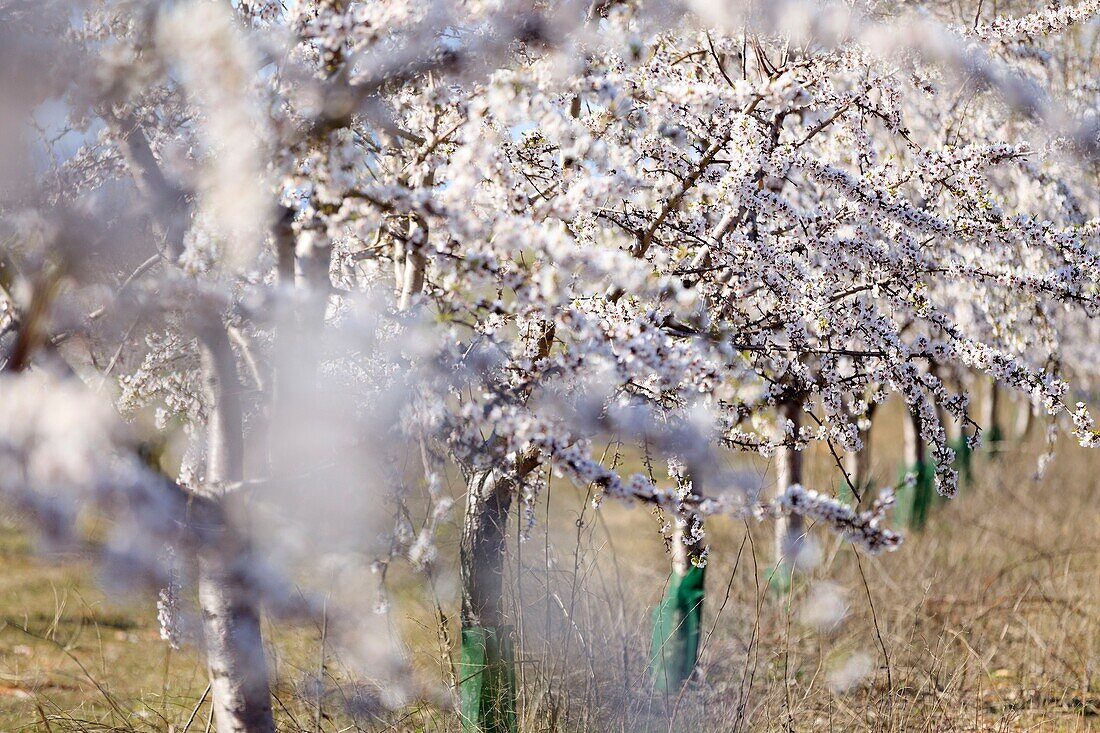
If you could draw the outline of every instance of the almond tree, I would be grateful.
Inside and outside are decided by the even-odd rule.
[[[1095,312],[1098,278],[1094,140],[1082,115],[1089,65],[1075,51],[1095,3],[961,26],[939,8],[919,19],[828,5],[816,24],[801,3],[664,5],[649,3],[275,2],[101,0],[9,11],[30,40],[10,51],[43,71],[23,109],[41,137],[26,147],[42,160],[4,182],[7,369],[66,373],[64,385],[115,386],[119,405],[154,445],[187,443],[182,462],[153,456],[160,471],[183,463],[175,490],[190,490],[227,521],[225,532],[174,541],[195,560],[219,732],[273,729],[258,620],[262,602],[272,614],[315,611],[289,606],[281,582],[319,573],[321,558],[376,556],[377,576],[404,557],[431,579],[441,570],[433,532],[451,516],[447,476],[462,474],[460,709],[470,729],[507,730],[515,723],[512,635],[502,599],[507,520],[515,503],[532,522],[540,489],[553,471],[594,489],[595,496],[660,507],[679,580],[706,564],[705,517],[718,513],[776,520],[776,566],[789,577],[803,559],[810,523],[823,525],[871,553],[898,547],[901,537],[887,526],[888,489],[861,511],[802,483],[802,452],[818,443],[859,502],[865,477],[843,467],[864,445],[860,425],[893,393],[913,416],[913,450],[928,450],[940,494],[953,495],[957,481],[943,416],[974,431],[967,389],[938,377],[950,369],[984,375],[1069,419],[1082,445],[1098,440],[1086,408],[1073,404],[1059,353]],[[657,683],[675,691],[695,666],[702,575],[674,628],[686,628]],[[592,446],[610,439],[672,461],[668,485],[601,463]],[[741,450],[775,458],[772,493],[721,470],[720,456]],[[360,597],[333,605],[336,628],[349,644],[364,623]],[[372,542],[382,505],[393,511],[383,543]],[[381,671],[397,689],[404,669],[392,658]],[[257,573],[261,557],[277,558],[278,573]],[[26,381],[12,389],[41,397]]]

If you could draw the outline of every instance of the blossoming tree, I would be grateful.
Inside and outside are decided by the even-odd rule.
[[[6,11],[24,37],[2,53],[38,70],[3,120],[20,145],[3,182],[5,369],[4,396],[8,420],[47,408],[52,383],[83,395],[66,409],[122,430],[94,395],[113,394],[143,446],[100,430],[59,474],[74,492],[128,470],[125,488],[95,501],[136,503],[143,542],[127,555],[162,583],[164,543],[194,562],[219,731],[273,731],[258,613],[313,614],[316,605],[292,600],[285,583],[337,556],[352,564],[374,556],[379,574],[402,557],[429,575],[440,567],[433,532],[451,516],[447,478],[460,472],[465,486],[460,546],[462,713],[473,730],[514,727],[514,682],[502,580],[511,505],[520,502],[529,527],[540,488],[555,471],[607,498],[660,506],[673,549],[673,593],[657,614],[653,658],[658,685],[675,690],[694,668],[706,556],[705,517],[720,513],[775,520],[777,564],[788,574],[796,568],[812,521],[875,553],[900,544],[886,520],[889,489],[860,512],[833,497],[833,487],[803,487],[802,452],[820,443],[858,501],[866,490],[858,460],[871,410],[895,393],[912,416],[913,446],[928,446],[941,494],[957,490],[944,418],[975,432],[965,381],[940,378],[949,371],[982,374],[1071,420],[1078,441],[1096,443],[1091,417],[1069,397],[1067,343],[1093,325],[1099,276],[1094,133],[1086,71],[1095,59],[1072,53],[1090,32],[1096,2],[958,26],[950,15],[883,16],[839,6],[689,4],[689,13],[647,2],[344,2],[52,0],[52,14],[22,3]],[[45,521],[65,518],[46,496],[41,448],[77,426],[38,419],[0,436],[15,476],[3,486]],[[668,485],[601,463],[591,445],[608,437],[670,461]],[[743,484],[718,458],[743,451],[775,457],[774,492]],[[335,610],[346,643],[355,641],[358,596]],[[187,511],[187,495],[206,506],[205,524]],[[890,45],[903,25],[909,42]]]

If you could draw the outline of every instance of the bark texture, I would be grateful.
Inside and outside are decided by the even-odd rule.
[[[463,626],[499,627],[504,624],[503,595],[503,576],[506,542],[506,527],[513,491],[513,482],[496,469],[475,471],[470,477],[467,489],[467,501],[462,530],[460,546],[462,593],[461,621]]]
[[[214,717],[218,733],[275,733],[272,713],[266,663],[258,609],[247,589],[246,577],[247,549],[230,529],[223,525],[219,542],[213,543],[200,554],[198,579]],[[201,338],[203,376],[208,406],[206,480],[215,490],[244,479],[243,416],[239,398],[240,390],[233,355],[225,332],[219,323],[206,327]]]
[[[805,538],[805,524],[802,515],[791,514],[778,517],[775,528],[776,557],[789,571],[794,569]],[[783,493],[791,484],[800,484],[802,480],[802,453],[792,447],[782,446],[777,453],[777,493]],[[780,406],[780,418],[793,422],[795,436],[801,427],[801,405],[796,401],[784,401]]]
[[[906,467],[910,469],[924,463],[926,459],[926,447],[920,435],[921,428],[919,415],[911,412],[907,414],[904,424],[904,458]]]
[[[858,434],[862,445],[860,449],[846,453],[844,457],[844,469],[852,485],[856,488],[858,502],[862,504],[872,485],[871,466],[872,451],[871,438],[871,428],[858,428]]]
[[[694,515],[689,512],[685,512],[686,527],[681,527],[676,524],[673,528],[671,553],[672,557],[672,569],[679,575],[685,575],[693,565],[692,558],[700,557],[705,546],[705,541],[688,539],[685,543],[685,539],[689,537],[690,529],[694,521]]]
[[[275,728],[272,715],[265,657],[258,610],[247,593],[234,558],[225,552],[204,552],[199,561],[199,593],[210,678],[214,719],[218,733],[274,733]]]
[[[980,423],[986,437],[986,441],[992,448],[994,443],[1000,442],[1004,437],[1004,431],[999,418],[1001,395],[1001,389],[995,380],[990,379],[986,400],[983,402]]]

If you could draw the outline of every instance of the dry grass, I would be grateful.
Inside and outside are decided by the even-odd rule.
[[[783,597],[768,593],[764,584],[772,555],[769,527],[714,520],[707,529],[715,551],[710,565],[700,681],[673,698],[648,693],[645,670],[650,610],[663,590],[668,566],[652,515],[608,504],[598,514],[583,505],[583,493],[555,481],[548,498],[554,519],[513,548],[510,572],[514,615],[523,641],[520,672],[524,731],[606,731],[821,731],[1100,731],[1100,454],[1066,444],[1040,484],[1032,480],[1038,445],[1013,446],[997,461],[979,457],[977,483],[952,503],[938,507],[927,529],[891,555],[870,559],[822,535],[822,563]],[[33,557],[23,535],[10,526],[0,532],[0,730],[139,730],[205,730],[208,706],[199,702],[206,684],[200,660],[192,652],[169,653],[157,637],[154,612],[149,603],[109,603],[84,565]],[[320,630],[279,630],[273,638],[279,716],[283,730],[457,730],[454,715],[425,703],[374,719],[354,719],[340,711],[354,684],[336,656],[327,657],[328,694],[318,726],[316,690],[301,683],[317,673]],[[398,573],[394,580],[402,614],[394,620],[410,638],[409,659],[426,674],[445,682],[450,666],[441,658],[437,609]],[[845,599],[848,614],[836,628],[822,629],[805,622],[807,601],[830,586]],[[899,442],[889,420],[875,437],[880,480],[894,477]],[[814,456],[807,478],[812,485],[834,480],[823,456]],[[861,666],[846,692],[835,691],[837,670]],[[767,465],[755,466],[767,481]],[[443,607],[453,613],[453,597]]]

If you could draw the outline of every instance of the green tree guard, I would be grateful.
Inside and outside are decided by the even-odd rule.
[[[794,579],[794,569],[790,563],[784,560],[780,560],[775,566],[769,570],[767,577],[768,590],[773,596],[780,597],[786,596],[791,589]]]
[[[1000,411],[999,406],[1001,399],[1001,387],[994,381],[990,381],[988,395],[982,406],[980,423],[984,430],[984,445],[987,446],[989,456],[994,459],[998,458],[1004,447],[1003,443],[1005,436],[999,418]]]
[[[897,493],[897,501],[894,517],[897,522],[918,530],[924,527],[936,496],[934,485],[935,469],[935,462],[929,459],[916,463],[903,472],[899,478],[901,488]],[[908,473],[914,474],[916,479],[911,485],[904,482]]]
[[[995,459],[999,458],[1004,449],[1004,434],[999,424],[995,424],[988,429],[988,433],[985,439],[985,443],[988,447],[988,451],[990,458]]]
[[[462,727],[463,733],[517,733],[515,660],[513,630],[511,626],[489,627],[464,627],[461,632],[461,658],[458,667]]]
[[[673,571],[665,596],[653,612],[650,670],[652,682],[657,691],[675,694],[695,669],[700,644],[705,568],[692,566],[683,576]]]

